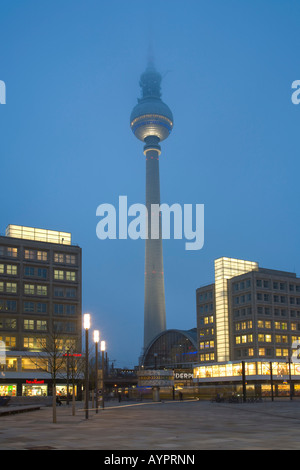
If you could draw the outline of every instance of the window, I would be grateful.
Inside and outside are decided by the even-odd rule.
[[[9,293],[17,293],[17,284],[15,283],[6,283],[6,292]]]
[[[34,320],[24,320],[24,329],[27,330],[33,330],[34,328]]]
[[[46,331],[47,329],[47,321],[39,320],[36,323],[36,329],[40,331]]]
[[[34,312],[34,303],[32,302],[24,302],[24,312]]]
[[[11,311],[15,312],[17,309],[17,305],[16,301],[12,301],[8,300],[7,302],[6,300],[6,309],[7,311]],[[1,311],[1,306],[0,309]]]
[[[58,270],[54,270],[54,279],[59,280],[64,280],[64,271]]]
[[[4,264],[0,264],[0,274],[4,274]]]
[[[0,321],[0,329],[6,329],[4,330],[11,329],[16,329],[17,327],[17,320],[15,319],[5,318],[1,318]]]
[[[26,266],[24,272],[25,276],[34,276],[34,269],[35,268],[31,267]]]
[[[47,261],[48,257],[47,252],[43,251],[37,251],[37,260],[42,261]]]
[[[40,313],[47,313],[47,304],[45,303],[37,303],[37,312]]]
[[[76,281],[76,273],[73,271],[66,271],[66,280],[68,281],[72,281],[72,282]]]
[[[11,349],[16,347],[16,337],[12,336],[0,336],[0,341],[3,341],[5,344],[6,348]]]
[[[47,279],[47,269],[42,268],[38,268],[37,273],[38,277],[45,279]]]
[[[24,255],[25,259],[27,259],[34,260],[36,256],[36,254],[34,250],[25,250]]]
[[[54,253],[54,262],[59,263],[64,263],[64,255],[61,253]]]
[[[59,315],[63,315],[64,311],[64,305],[62,304],[54,304],[54,313]]]
[[[7,256],[16,258],[18,255],[18,250],[17,248],[9,247],[7,249]]]
[[[76,263],[76,259],[75,255],[72,255],[66,254],[66,264],[71,264],[75,265]]]
[[[46,340],[45,338],[35,337],[37,338],[31,337],[24,337],[23,343],[24,347],[24,348],[40,350],[46,347]]]
[[[17,266],[15,265],[7,265],[6,268],[6,273],[9,275],[17,275]],[[1,269],[0,271],[1,273]]]
[[[29,348],[33,349],[34,347],[34,338],[30,337],[24,337],[23,344],[24,348]]]
[[[69,315],[75,315],[76,313],[76,309],[75,305],[66,305],[66,314]]]
[[[66,297],[70,299],[74,299],[76,296],[76,289],[72,289],[73,288],[69,289],[66,289]]]
[[[56,287],[54,289],[54,296],[57,297],[64,297],[64,289]]]

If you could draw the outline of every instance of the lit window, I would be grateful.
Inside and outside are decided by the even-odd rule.
[[[64,254],[60,253],[54,253],[54,261],[58,263],[64,263]]]
[[[15,283],[6,283],[6,292],[9,293],[17,293],[17,284]]]
[[[73,271],[66,271],[66,280],[74,282],[75,280],[76,282],[76,273]],[[209,321],[211,322],[211,318],[212,318],[214,317],[209,317],[210,319]]]
[[[25,250],[25,251],[24,255],[25,259],[29,259],[34,260],[36,256],[36,254],[34,250]]]
[[[7,250],[7,256],[16,258],[18,255],[18,249],[16,248],[8,247]]]
[[[64,271],[60,270],[54,270],[54,279],[59,280],[64,280]]]
[[[47,321],[43,321],[39,320],[36,322],[37,330],[39,330],[46,331],[47,329]]]
[[[37,251],[37,260],[43,261],[47,261],[48,258],[47,253],[48,252],[42,251]]]

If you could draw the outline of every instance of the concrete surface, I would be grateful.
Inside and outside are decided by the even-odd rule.
[[[105,409],[97,414],[93,411],[89,413],[90,419],[86,420],[82,405],[77,408],[75,417],[72,416],[71,406],[57,407],[57,424],[52,424],[52,409],[47,407],[31,413],[0,417],[0,449],[63,449],[146,450],[170,451],[213,449],[299,449],[300,401],[287,401],[239,404],[215,403],[196,401],[185,402],[141,403],[110,402]]]

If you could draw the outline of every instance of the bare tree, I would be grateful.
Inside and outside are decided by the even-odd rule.
[[[28,354],[28,358],[34,363],[38,359],[39,363],[39,367],[41,370],[50,374],[52,381],[52,393],[53,423],[57,423],[56,408],[56,385],[58,376],[65,371],[66,361],[63,352],[63,345],[65,341],[65,336],[61,335],[57,328],[53,327],[49,333],[43,337],[43,340],[40,345],[39,350],[34,357],[29,355]]]

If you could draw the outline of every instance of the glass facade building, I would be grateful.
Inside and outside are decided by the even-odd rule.
[[[215,283],[199,288],[196,292],[197,316],[198,368],[194,370],[195,376],[199,382],[219,379],[223,381],[235,376],[240,377],[238,365],[233,366],[234,362],[238,364],[245,363],[251,377],[265,377],[266,364],[273,363],[275,379],[279,381],[282,374],[275,372],[285,370],[287,364],[291,364],[291,374],[294,380],[300,384],[298,361],[295,352],[300,340],[300,279],[293,273],[262,268],[255,262],[246,261],[227,258],[222,258],[215,261]]]
[[[167,330],[156,337],[150,344],[148,348],[147,348],[143,357],[142,364],[145,368],[151,369],[162,368],[182,369],[192,367],[193,363],[197,362],[197,334],[196,329],[186,331],[178,330]]]
[[[230,357],[229,328],[228,303],[228,286],[227,281],[232,278],[250,271],[258,269],[258,263],[236,259],[226,258],[225,257],[215,260],[215,313],[216,333],[217,355],[218,361],[228,361]]]

